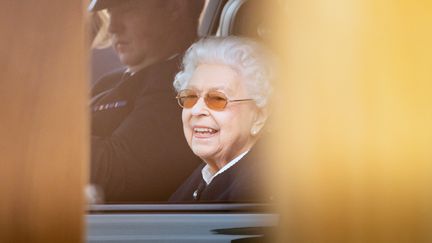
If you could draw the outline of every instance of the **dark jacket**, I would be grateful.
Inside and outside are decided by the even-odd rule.
[[[170,202],[270,202],[272,199],[272,194],[267,190],[267,186],[268,181],[265,179],[267,175],[264,169],[265,165],[263,160],[259,159],[263,153],[254,148],[234,165],[227,170],[213,178],[209,185],[206,184],[202,177],[201,171],[206,164],[200,165],[192,174],[177,190],[169,199]]]
[[[123,71],[112,73],[102,78],[92,89],[92,102],[91,106],[92,118],[91,132],[92,136],[91,159],[91,183],[98,185],[104,192],[105,201],[109,203],[124,202],[165,201],[178,186],[193,170],[200,163],[198,158],[193,154],[187,144],[182,130],[181,109],[176,102],[174,89],[172,83],[175,75],[179,68],[179,57],[171,60],[154,64],[136,73],[128,78],[123,77]]]

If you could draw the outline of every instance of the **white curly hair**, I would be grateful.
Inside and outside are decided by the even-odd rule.
[[[257,106],[261,108],[266,106],[272,92],[271,80],[274,78],[274,66],[271,59],[272,59],[270,52],[263,46],[257,42],[245,37],[238,37],[231,36],[227,37],[210,37],[204,38],[193,44],[186,53],[183,59],[182,70],[175,76],[174,85],[177,92],[186,88],[196,68],[201,64],[220,64],[229,66],[239,73],[243,77],[248,92],[251,98],[255,100]]]

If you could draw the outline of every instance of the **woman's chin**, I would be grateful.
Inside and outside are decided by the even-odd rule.
[[[201,145],[194,145],[192,148],[192,150],[196,156],[197,156],[204,160],[208,159],[214,156],[215,152],[215,151],[214,147],[205,146]]]

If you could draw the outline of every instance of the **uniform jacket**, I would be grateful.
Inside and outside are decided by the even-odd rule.
[[[102,189],[106,203],[165,201],[178,186],[194,169],[199,164],[199,160],[190,150],[183,135],[181,117],[181,109],[177,104],[172,83],[175,75],[179,68],[179,57],[174,59],[154,64],[136,73],[130,77],[125,77],[123,71],[115,72],[104,77],[96,83],[92,90],[91,112],[92,116],[91,132],[92,136],[91,159],[91,182]]]
[[[203,179],[201,172],[205,164],[200,165],[192,174],[177,190],[170,198],[170,202],[270,202],[272,199],[272,195],[267,189],[266,183],[269,182],[265,179],[267,175],[264,169],[266,165],[264,161],[258,158],[262,156],[262,152],[255,149],[249,152],[239,161],[227,170],[213,178],[212,182],[208,186]]]

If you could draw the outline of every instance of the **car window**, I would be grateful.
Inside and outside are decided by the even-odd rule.
[[[139,70],[148,69],[151,74],[143,74],[134,70],[136,60],[151,55],[158,56],[158,49],[149,47],[156,45],[150,34],[169,31],[163,28],[163,23],[172,17],[169,13],[164,18],[155,20],[151,28],[139,21],[148,18],[153,18],[152,12],[158,11],[164,16],[164,7],[155,3],[144,7],[139,11],[121,13],[121,9],[116,11],[117,5],[103,5],[103,0],[91,5],[99,11],[92,11],[94,29],[93,34],[91,71],[92,75],[91,105],[92,117],[92,132],[91,183],[86,190],[90,203],[127,204],[166,202],[183,183],[191,183],[185,180],[193,173],[201,177],[199,170],[204,170],[203,160],[194,155],[184,155],[187,153],[192,154],[182,131],[180,106],[163,105],[168,99],[174,101],[175,93],[171,93],[174,76],[178,71],[183,55],[181,51],[162,58],[164,64],[152,63]],[[265,37],[262,33],[264,19],[259,7],[259,1],[228,1],[214,0],[205,2],[199,18],[199,24],[194,30],[200,37],[211,36],[244,36],[261,40]],[[201,184],[196,183],[194,191],[186,193],[193,194],[194,199],[199,196]],[[152,105],[150,97],[154,96],[157,106]],[[180,132],[164,133],[175,129]],[[181,16],[183,21],[191,16]],[[164,131],[155,136],[156,131]],[[178,196],[172,200],[179,200]],[[174,128],[172,123],[177,123]],[[148,10],[154,7],[154,11]],[[157,80],[154,84],[151,80]],[[166,148],[171,152],[165,152]],[[162,178],[165,173],[166,178]]]

